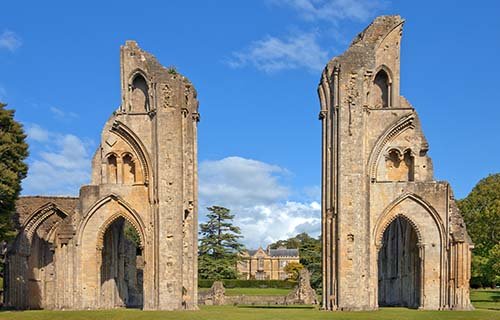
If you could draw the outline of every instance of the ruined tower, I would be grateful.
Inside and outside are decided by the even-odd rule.
[[[197,309],[197,123],[199,119],[197,95],[193,85],[173,68],[166,68],[159,64],[155,57],[139,48],[136,42],[128,41],[121,49],[121,104],[105,124],[101,137],[101,142],[93,158],[91,184],[81,187],[79,198],[41,197],[22,197],[17,204],[20,232],[7,255],[6,290],[6,306],[35,309],[98,309],[122,307],[138,307],[150,310]]]
[[[382,306],[403,306],[426,309],[472,309],[469,299],[470,251],[472,244],[454,200],[450,185],[446,182],[434,180],[432,162],[427,153],[429,148],[415,110],[400,93],[400,44],[404,20],[397,16],[383,16],[377,18],[355,38],[347,51],[329,62],[323,71],[318,90],[321,105],[320,118],[322,122],[322,215],[323,253],[323,308],[330,310],[372,310]]]

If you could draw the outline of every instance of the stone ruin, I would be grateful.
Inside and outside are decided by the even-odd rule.
[[[316,294],[315,290],[311,287],[310,282],[310,272],[304,268],[300,270],[298,279],[298,283],[294,290],[289,294],[287,296],[286,300],[295,302],[297,304],[316,304],[318,303]]]
[[[225,300],[225,288],[222,282],[223,281],[214,281],[210,289],[203,293],[199,295],[203,297],[203,298],[198,300],[203,300],[204,305],[224,305],[226,301]]]
[[[373,310],[381,306],[402,306],[431,310],[454,309],[466,310],[472,308],[469,298],[469,284],[472,243],[454,199],[451,187],[448,182],[434,180],[432,161],[428,154],[429,147],[415,109],[400,93],[400,53],[403,19],[398,16],[383,16],[377,18],[355,38],[346,52],[328,62],[322,74],[318,89],[321,108],[320,117],[322,124],[322,172],[323,308],[329,310]]]
[[[128,41],[121,49],[121,104],[105,124],[100,145],[92,159],[92,184],[81,187],[79,197],[22,197],[17,203],[18,236],[7,252],[4,287],[4,300],[7,307],[26,309],[97,309],[123,307],[138,307],[150,310],[197,309],[197,285],[197,123],[199,119],[197,95],[193,85],[174,69],[162,67],[153,56],[139,48],[135,42]],[[378,18],[356,37],[347,51],[329,62],[323,71],[318,89],[321,107],[322,135],[322,197],[323,281],[322,305],[325,310],[373,310],[381,306],[402,306],[425,309],[472,309],[469,298],[470,261],[472,244],[448,183],[435,180],[427,142],[415,109],[400,93],[400,49],[403,20],[398,16],[384,16]],[[280,297],[279,304],[294,301],[313,302],[315,297],[303,274],[304,283],[289,297]],[[216,303],[227,303],[235,298],[225,296],[220,288],[216,288]]]
[[[122,307],[136,307],[151,310],[172,310],[197,308],[197,123],[199,119],[197,95],[194,86],[174,69],[164,67],[150,54],[140,49],[135,41],[128,41],[121,48],[121,104],[106,123],[102,132],[101,142],[92,160],[91,185],[81,186],[79,198],[55,197],[21,197],[16,204],[19,234],[7,253],[5,276],[5,306],[22,309],[98,309]]]
[[[310,274],[308,270],[302,269],[299,274],[298,282],[294,289],[287,295],[280,296],[278,295],[245,295],[225,296],[225,289],[222,281],[214,281],[210,289],[207,291],[199,293],[199,299],[200,304],[211,305],[283,305],[306,304],[318,304],[316,293],[310,284]]]

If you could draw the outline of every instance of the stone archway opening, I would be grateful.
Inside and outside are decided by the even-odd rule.
[[[109,225],[104,233],[101,254],[100,279],[100,303],[102,308],[143,308],[143,277],[144,263],[143,254],[140,237],[135,228],[123,217],[119,217]]]
[[[421,266],[418,243],[419,243],[417,232],[407,219],[402,216],[398,216],[395,220],[391,222],[384,232],[382,239],[382,244],[378,253],[378,306],[396,306],[412,308],[417,308],[420,306]]]

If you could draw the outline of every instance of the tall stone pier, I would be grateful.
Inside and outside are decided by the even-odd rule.
[[[139,48],[136,42],[128,41],[121,48],[121,104],[113,113],[104,126],[100,144],[93,157],[91,184],[81,187],[79,198],[47,197],[22,197],[17,204],[19,234],[8,250],[5,283],[5,306],[23,309],[101,309],[121,307],[136,307],[151,310],[197,309],[197,225],[198,221],[197,164],[197,123],[199,119],[197,94],[193,85],[173,68],[165,68],[150,54]]]
[[[323,308],[329,310],[373,310],[381,306],[402,306],[432,310],[453,309],[471,309],[469,294],[470,261],[472,244],[448,183],[434,180],[432,161],[428,154],[429,146],[425,138],[415,109],[400,93],[400,52],[402,31],[404,20],[398,16],[383,16],[377,18],[353,40],[346,52],[330,61],[323,71],[318,90],[321,108],[320,117],[322,124],[322,176]]]

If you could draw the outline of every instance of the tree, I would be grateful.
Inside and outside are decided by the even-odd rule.
[[[299,248],[300,262],[311,274],[311,286],[318,291],[322,286],[322,278],[321,255],[321,237],[317,239],[311,237],[306,233],[300,233],[294,237],[284,240],[280,240],[270,245],[270,248],[275,249],[281,246],[289,248]]]
[[[224,279],[236,279],[237,275],[236,264],[240,254],[245,247],[238,241],[242,237],[241,232],[239,227],[233,225],[232,221],[234,217],[227,208],[217,206],[213,206],[208,208],[209,213],[207,214],[208,222],[200,224],[200,234],[201,236],[199,250],[199,274],[200,278],[205,279],[217,280]]]
[[[289,279],[296,281],[298,279],[300,271],[303,269],[304,269],[304,267],[301,263],[297,262],[290,262],[284,267],[284,271],[288,274],[289,274]]]
[[[25,141],[26,137],[24,133],[22,125],[14,120],[14,111],[5,109],[6,105],[0,102],[0,242],[11,240],[15,235],[15,230],[12,221],[12,217],[15,212],[15,203],[21,191],[21,180],[26,177],[28,168],[24,161],[28,155],[28,146]]]
[[[458,201],[458,205],[466,223],[468,232],[471,237],[475,247],[473,251],[471,284],[474,286],[493,286],[500,283],[500,266],[498,262],[500,254],[500,173],[496,173],[488,176],[480,181],[466,198]]]

